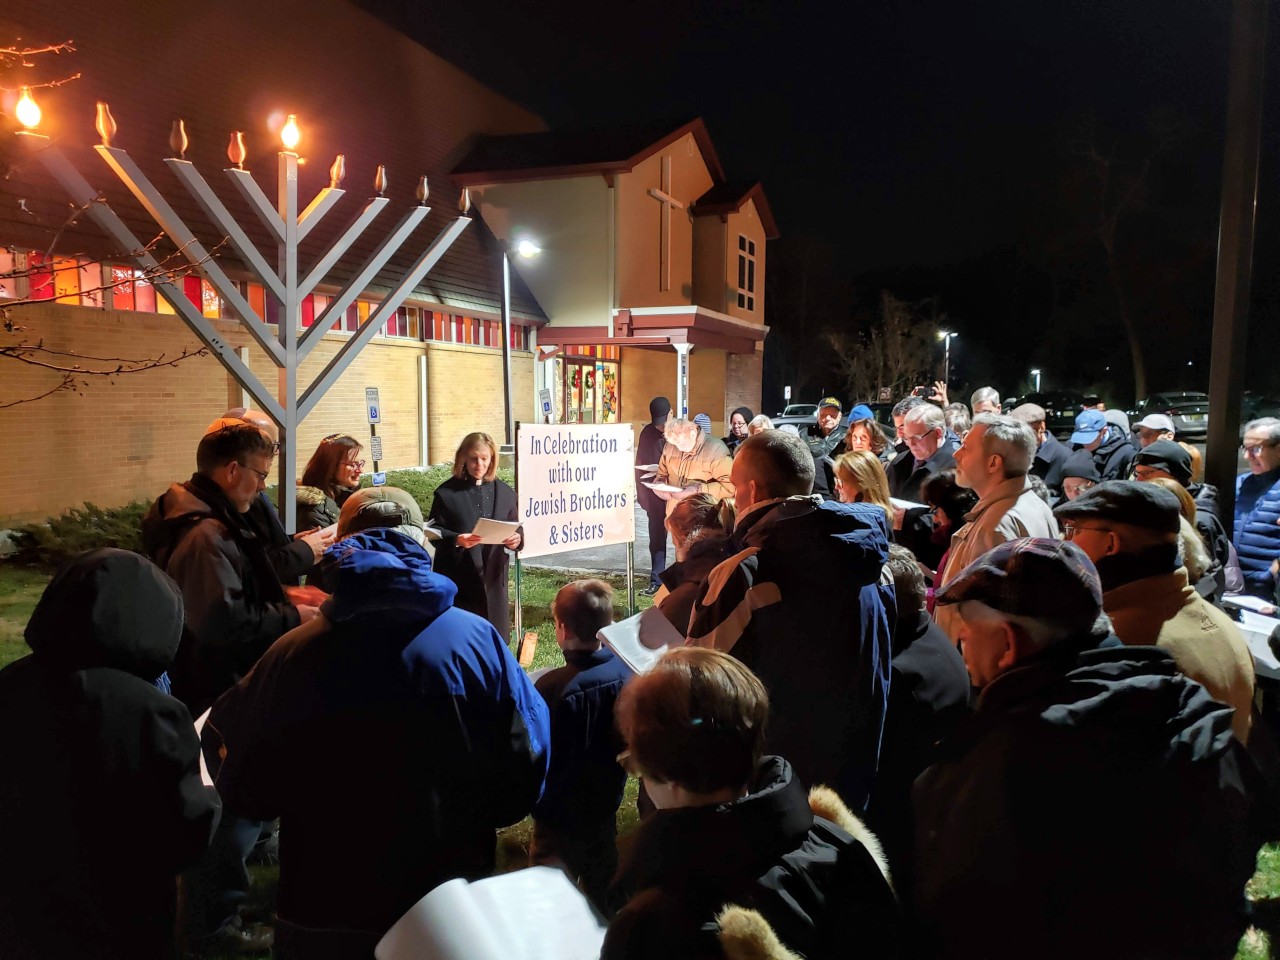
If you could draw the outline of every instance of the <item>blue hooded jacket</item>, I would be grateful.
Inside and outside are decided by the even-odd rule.
[[[334,593],[317,619],[285,635],[268,650],[250,674],[217,701],[204,731],[204,753],[227,805],[241,815],[265,819],[280,816],[283,836],[278,910],[282,919],[305,926],[384,932],[420,897],[446,879],[483,877],[493,870],[495,829],[527,816],[542,793],[549,757],[549,720],[546,706],[493,627],[485,619],[453,607],[455,584],[431,570],[431,559],[423,548],[396,530],[377,529],[349,537],[334,546]]]

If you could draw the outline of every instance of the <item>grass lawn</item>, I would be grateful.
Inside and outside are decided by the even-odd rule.
[[[1280,960],[1280,949],[1272,953],[1272,940],[1280,947],[1280,845],[1265,847],[1258,857],[1258,870],[1246,889],[1250,900],[1254,901],[1259,926],[1250,929],[1241,941],[1235,960]],[[0,562],[0,667],[30,652],[21,636],[26,623],[49,578],[46,574]],[[560,574],[525,567],[522,588],[525,629],[538,631],[537,650],[531,670],[562,665],[564,661],[554,639],[549,606],[557,590],[572,578]],[[498,832],[498,871],[512,871],[526,865],[533,823],[528,819]],[[251,868],[255,882],[250,902],[258,915],[271,915],[279,868],[263,866]],[[626,788],[626,796],[617,816],[620,845],[624,846],[637,821],[635,802],[637,780],[629,779]],[[615,587],[615,617],[625,616],[625,587],[622,577],[605,577]],[[639,609],[652,605],[651,599],[637,594]],[[224,960],[207,954],[205,960]]]

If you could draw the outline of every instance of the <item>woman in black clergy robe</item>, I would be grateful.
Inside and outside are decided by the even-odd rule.
[[[513,522],[518,520],[516,494],[505,482],[497,478],[497,446],[488,434],[477,432],[466,436],[456,452],[452,478],[439,486],[434,494],[429,520],[440,532],[442,539],[436,543],[435,570],[453,581],[459,589],[454,605],[488,619],[507,642],[511,633],[508,600],[508,549],[519,550],[522,540],[518,531],[500,545],[478,545],[479,538],[471,534],[480,517]]]

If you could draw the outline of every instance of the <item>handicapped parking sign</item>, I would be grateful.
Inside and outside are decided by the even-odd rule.
[[[368,417],[368,423],[373,424],[380,423],[381,419],[380,414],[380,409],[379,390],[375,387],[367,387],[365,391],[366,406]]]

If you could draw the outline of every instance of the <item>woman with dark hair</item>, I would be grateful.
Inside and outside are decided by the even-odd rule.
[[[358,458],[362,448],[361,443],[349,435],[334,434],[322,439],[307,465],[297,488],[296,526],[300,532],[328,526],[337,522],[342,504],[358,488],[360,477],[365,461]]]
[[[867,450],[883,461],[890,459],[885,451],[891,453],[892,449],[882,429],[874,418],[862,418],[850,422],[843,445],[844,451]]]
[[[774,943],[767,956],[783,956],[781,946],[809,958],[845,957],[853,950],[871,957],[897,956],[902,927],[877,840],[827,787],[807,792],[784,757],[763,756],[770,699],[761,681],[735,657],[712,649],[680,647],[663,656],[649,673],[633,678],[622,690],[613,714],[628,748],[618,759],[645,782],[658,811],[639,827],[611,891],[616,903],[625,903],[609,925],[601,958],[723,958],[722,940],[747,927],[757,950],[765,941]]]
[[[748,436],[748,426],[755,416],[753,412],[747,407],[740,407],[733,410],[729,418],[728,435],[722,439],[731,454],[735,452],[737,448]]]
[[[946,569],[952,535],[966,523],[965,516],[978,503],[978,497],[972,490],[957,485],[955,469],[947,469],[929,477],[921,487],[921,496],[932,509],[933,533],[930,542],[943,551],[936,569],[930,569],[922,563],[922,569],[931,583],[935,583],[939,571]],[[934,608],[934,587],[930,586],[927,593],[927,606],[931,614]]]
[[[458,585],[458,595],[453,605],[488,619],[507,643],[511,628],[508,595],[508,550],[518,550],[522,542],[520,531],[515,532],[501,544],[480,545],[478,536],[471,533],[481,517],[510,522],[518,520],[516,496],[511,487],[497,477],[498,450],[494,440],[486,433],[474,432],[464,437],[455,455],[452,478],[440,485],[435,492],[428,519],[442,536],[436,546],[435,569]]]

